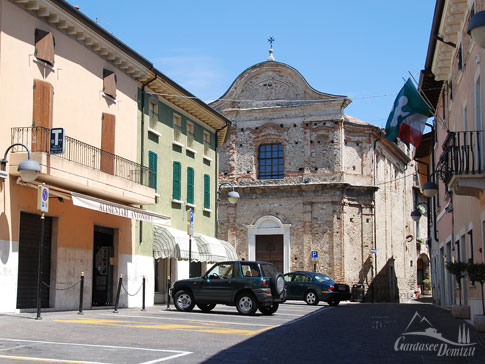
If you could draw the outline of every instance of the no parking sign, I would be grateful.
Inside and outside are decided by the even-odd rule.
[[[48,212],[48,206],[49,192],[49,188],[44,185],[40,185],[38,189],[38,209],[42,212]]]

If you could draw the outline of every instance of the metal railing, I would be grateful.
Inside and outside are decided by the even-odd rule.
[[[483,150],[484,139],[485,135],[483,131],[460,131],[458,132],[449,132],[443,144],[443,151],[440,157],[439,164],[439,169],[441,173],[441,177],[444,183],[449,183],[453,175],[474,174],[479,174],[484,171],[483,164],[484,161]]]
[[[65,140],[65,151],[61,154],[54,154],[58,157],[75,163],[119,177],[123,178],[142,185],[152,187],[153,183],[153,170],[134,162],[108,152],[70,137],[66,135]],[[22,143],[28,146],[31,152],[40,152],[49,153],[50,129],[42,127],[15,127],[11,129],[11,143]],[[13,149],[13,151],[23,151]]]

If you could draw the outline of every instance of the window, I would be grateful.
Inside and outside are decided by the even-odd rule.
[[[194,204],[194,171],[192,167],[188,167],[187,170],[187,203],[190,204]]]
[[[204,174],[204,209],[210,209],[210,176],[206,174]]]
[[[102,115],[101,150],[102,148],[101,155],[100,168],[102,172],[108,173],[113,175],[115,170],[115,158],[114,154],[115,150],[115,115],[104,113]]]
[[[284,177],[283,166],[283,144],[264,144],[259,147],[259,179],[280,179]]]
[[[463,68],[463,53],[462,46],[461,43],[458,49],[458,62],[457,64],[458,70],[462,70]]]
[[[174,137],[174,141],[181,143],[181,117],[178,115],[173,114],[173,125]]]
[[[151,128],[155,128],[159,119],[158,114],[158,104],[157,100],[153,100],[151,99],[149,103],[149,120],[150,126]]]
[[[194,147],[194,124],[190,123],[187,123],[187,148],[189,148],[193,149]]]
[[[222,263],[215,265],[213,268],[208,271],[207,275],[209,279],[229,279],[233,277],[233,270],[234,264],[232,263]]]
[[[210,148],[210,135],[209,133],[204,131],[203,136],[204,134],[204,156],[209,156]]]
[[[468,233],[469,237],[469,241],[470,255],[469,261],[470,263],[474,263],[474,257],[473,234],[473,230],[470,230]]]
[[[295,274],[294,282],[311,282],[311,277],[308,276],[303,274]]]
[[[477,77],[476,81],[475,82],[475,126],[477,131],[482,130],[481,123],[482,123],[481,116],[481,96],[480,81],[480,77]]]
[[[35,33],[35,50],[34,54],[36,58],[45,62],[46,62],[52,66],[54,65],[54,56],[55,40],[51,32],[47,32],[36,28]]]
[[[103,69],[103,92],[107,95],[114,99],[116,99],[116,88],[117,80],[116,75],[113,71],[105,69]]]
[[[153,188],[157,191],[157,172],[158,158],[157,154],[151,151],[149,151],[149,168],[154,172],[149,174],[149,186]]]
[[[180,162],[173,161],[173,189],[172,198],[175,200],[180,200],[181,198],[181,166]]]
[[[261,276],[259,271],[257,263],[241,263],[241,272],[242,276],[247,277],[259,277]]]

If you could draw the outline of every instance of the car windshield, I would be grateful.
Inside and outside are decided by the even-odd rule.
[[[326,275],[322,274],[315,274],[314,277],[316,281],[321,282],[334,282],[334,279]]]
[[[273,264],[261,264],[261,269],[264,277],[271,277],[277,272],[276,269]]]

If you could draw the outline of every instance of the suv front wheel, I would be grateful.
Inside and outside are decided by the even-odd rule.
[[[239,313],[243,315],[253,315],[256,311],[258,307],[257,308],[257,303],[255,298],[253,294],[249,293],[242,293],[237,297],[236,302],[236,306]]]
[[[185,290],[180,290],[175,294],[174,299],[174,303],[177,309],[177,310],[181,311],[186,312],[192,311],[195,305],[195,302],[193,298],[191,293]]]

